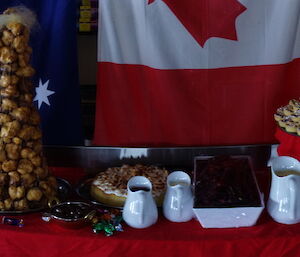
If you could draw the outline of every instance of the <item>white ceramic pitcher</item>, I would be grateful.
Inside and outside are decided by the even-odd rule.
[[[300,222],[300,164],[298,160],[291,157],[285,156],[281,156],[272,159],[271,166],[272,179],[271,184],[270,193],[267,205],[267,209],[271,217],[276,221],[280,223],[289,224],[294,224]]]
[[[158,218],[158,214],[157,207],[152,195],[152,185],[150,181],[146,177],[140,176],[136,176],[131,178],[128,182],[127,187],[127,197],[124,205],[123,212],[123,218],[126,223],[130,226],[136,228],[144,228],[148,227],[152,225],[156,222]]]
[[[163,213],[166,218],[171,221],[176,222],[185,222],[190,220],[193,216],[193,197],[191,187],[191,181],[190,176],[186,173],[182,171],[175,171],[168,175],[167,182],[167,190],[164,198],[163,207]]]

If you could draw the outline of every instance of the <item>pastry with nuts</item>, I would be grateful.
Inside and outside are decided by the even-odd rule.
[[[289,101],[289,103],[285,106],[279,107],[274,115],[275,120],[282,129],[289,133],[295,134],[300,136],[300,100],[298,99],[293,99]]]
[[[50,174],[43,154],[42,145],[42,134],[40,128],[40,119],[39,114],[32,102],[33,98],[33,88],[31,80],[35,70],[31,67],[30,58],[32,50],[28,43],[29,41],[30,27],[25,20],[29,11],[24,12],[24,9],[14,8],[10,8],[1,15],[0,32],[0,211],[24,211],[43,207],[57,195],[57,190],[56,179]]]
[[[100,172],[93,180],[91,184],[90,193],[93,198],[101,203],[111,206],[116,207],[122,207],[125,202],[127,194],[127,183],[130,178],[134,176],[144,176],[150,180],[152,184],[152,193],[155,200],[158,206],[162,205],[164,195],[166,188],[166,180],[169,172],[165,169],[154,166],[149,166],[138,164],[133,166],[127,165],[123,165],[120,167],[115,167],[109,168],[103,172]]]

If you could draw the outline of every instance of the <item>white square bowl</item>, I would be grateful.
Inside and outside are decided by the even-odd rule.
[[[242,206],[232,207],[207,207],[193,208],[194,213],[203,228],[228,228],[247,227],[255,225],[263,210],[265,206],[263,196],[259,189],[255,175],[253,171],[251,159],[249,156],[231,156],[234,158],[246,158],[249,160],[249,164],[251,168],[252,175],[260,197],[260,206],[246,207]],[[194,181],[194,187],[195,185],[196,160],[204,160],[214,157],[212,156],[197,156],[195,158]]]
[[[247,227],[255,225],[263,210],[265,206],[263,200],[263,196],[261,193],[261,206],[257,207],[243,207],[221,208],[193,208],[196,217],[200,223],[203,228],[226,228],[237,227]]]

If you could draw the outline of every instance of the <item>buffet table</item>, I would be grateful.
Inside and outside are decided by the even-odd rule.
[[[207,257],[220,256],[270,256],[274,257],[300,256],[300,224],[292,225],[285,225],[274,222],[265,210],[254,227],[240,228],[214,229],[203,229],[196,219],[185,223],[173,223],[168,221],[160,215],[158,222],[151,227],[144,229],[134,229],[124,225],[124,232],[117,232],[109,238],[102,233],[96,234],[92,232],[92,227],[88,226],[78,229],[69,229],[60,227],[53,223],[47,223],[41,219],[41,213],[31,213],[15,217],[24,219],[24,227],[18,227],[7,225],[1,225],[0,234],[0,241],[1,257],[24,256],[104,256],[203,256]],[[51,169],[55,175],[66,179],[74,185],[86,174],[87,170],[79,167],[70,168],[64,167],[56,167]],[[259,185],[267,200],[270,181],[268,168],[256,163],[256,174]],[[252,153],[253,147],[241,149],[244,154]],[[59,160],[52,160],[50,164],[58,164]],[[267,154],[268,150],[264,145],[263,149]],[[263,148],[255,150],[255,155]],[[53,149],[48,149],[48,157]],[[87,163],[94,161],[90,159]],[[66,158],[65,163],[69,163]]]

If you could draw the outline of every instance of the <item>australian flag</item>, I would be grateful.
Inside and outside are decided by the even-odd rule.
[[[42,122],[41,126],[43,135],[43,141],[44,145],[83,145],[83,140],[80,103],[80,93],[78,76],[77,53],[77,31],[76,27],[77,19],[77,0],[0,0],[0,11],[3,12],[6,8],[21,5],[30,9],[37,15],[38,25],[31,32],[31,47],[33,48],[32,59],[32,65],[36,71],[33,81],[35,85],[35,96],[34,101],[40,113]]]

